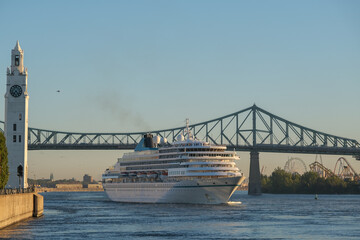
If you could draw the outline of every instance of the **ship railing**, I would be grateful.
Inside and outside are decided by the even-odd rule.
[[[30,193],[34,193],[35,191],[35,187],[33,186],[26,188],[10,188],[0,189],[0,195],[9,195],[13,194]]]
[[[146,150],[142,151],[132,152],[124,153],[123,156],[139,155],[149,155],[150,152],[150,154],[153,153],[154,150]]]

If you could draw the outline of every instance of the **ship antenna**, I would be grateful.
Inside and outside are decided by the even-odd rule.
[[[188,136],[188,141],[190,139],[190,135],[189,126],[189,120],[187,117],[186,122],[186,129]]]

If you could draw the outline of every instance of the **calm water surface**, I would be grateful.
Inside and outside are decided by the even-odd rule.
[[[230,204],[224,205],[146,204],[131,204],[117,203],[109,201],[103,192],[57,193],[43,193],[45,200],[45,216],[38,219],[31,219],[4,229],[0,231],[0,239],[360,239],[360,195],[319,195],[319,200],[314,200],[314,195],[278,195],[264,194],[260,196],[248,196],[246,192],[238,192],[234,194]]]

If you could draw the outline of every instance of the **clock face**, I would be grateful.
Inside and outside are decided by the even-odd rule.
[[[19,97],[22,93],[22,89],[19,85],[15,85],[11,87],[10,90],[10,94],[14,97]]]

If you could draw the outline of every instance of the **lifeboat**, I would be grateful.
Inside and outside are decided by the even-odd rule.
[[[163,180],[167,178],[168,176],[168,172],[166,171],[162,171],[160,177],[161,180]]]
[[[152,178],[156,178],[157,177],[157,173],[152,171],[153,172],[148,172],[147,175],[147,177]]]
[[[121,175],[123,177],[128,177],[130,175],[126,172],[122,172]]]
[[[147,174],[143,172],[138,172],[137,175],[138,178],[143,178],[147,176]]]

